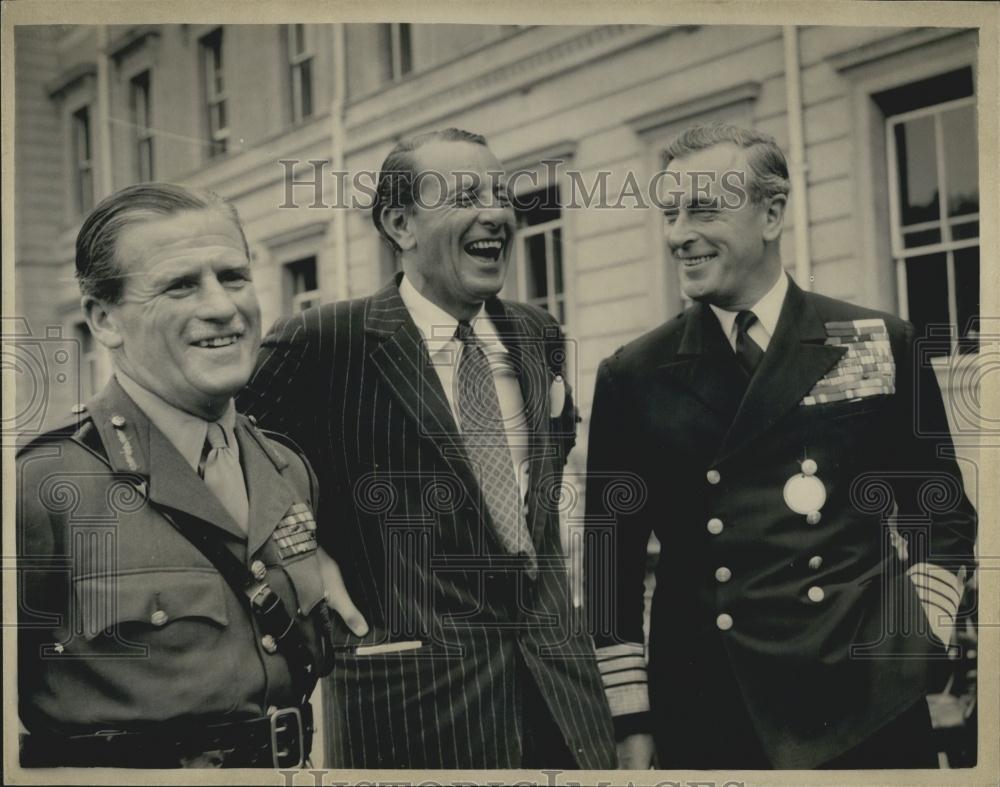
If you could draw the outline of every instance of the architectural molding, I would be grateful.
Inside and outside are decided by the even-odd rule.
[[[875,41],[860,47],[853,47],[845,51],[829,56],[827,60],[835,70],[842,74],[884,58],[946,39],[969,33],[969,28],[917,28],[883,39]]]
[[[51,99],[56,100],[61,99],[67,92],[86,79],[96,79],[97,69],[96,62],[83,62],[75,65],[61,72],[56,78],[45,84],[44,88]]]
[[[747,81],[719,91],[705,95],[701,95],[624,120],[638,135],[644,135],[670,124],[726,107],[741,103],[751,103],[756,101],[760,94],[761,83],[756,81]]]
[[[141,25],[132,27],[109,42],[106,52],[109,57],[118,62],[132,51],[146,43],[148,39],[159,39],[161,34],[160,25]]]
[[[310,239],[325,232],[329,226],[331,219],[329,215],[325,219],[309,222],[257,240],[256,242],[273,254],[276,250],[288,245]]]
[[[471,74],[465,79],[438,90],[420,91],[418,79],[407,81],[406,91],[392,91],[407,100],[397,102],[385,101],[389,108],[386,112],[352,122],[350,114],[361,114],[366,108],[362,102],[348,109],[349,140],[363,139],[366,147],[389,137],[402,135],[454,112],[482,104],[518,90],[524,90],[624,48],[657,38],[693,30],[696,26],[661,27],[626,25],[606,25],[591,28],[579,35],[546,47],[527,56],[502,65],[489,67],[479,75]]]

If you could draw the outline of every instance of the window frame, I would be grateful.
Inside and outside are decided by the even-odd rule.
[[[313,67],[316,53],[313,51],[311,29],[307,24],[286,24],[286,35],[285,39],[289,74],[291,121],[294,124],[300,123],[314,116],[315,112],[314,79],[315,73]],[[302,51],[298,51],[296,40],[298,29],[302,32]],[[308,97],[303,87],[303,71],[308,72]],[[308,113],[305,106],[308,102]]]
[[[71,132],[70,138],[73,185],[74,212],[76,216],[84,216],[95,206],[94,133],[90,103],[85,103],[75,108],[69,113]],[[81,136],[86,155],[81,155]]]
[[[547,311],[564,327],[568,321],[568,314],[564,243],[566,222],[565,213],[560,201],[559,205],[560,217],[534,225],[521,224],[521,216],[518,216],[518,224],[514,236],[515,247],[513,251],[518,300],[543,308]],[[544,236],[546,291],[544,296],[529,297],[527,291],[527,257],[528,241],[539,234]],[[562,287],[559,292],[555,292],[555,284],[554,233],[559,232],[560,257],[559,262]],[[555,188],[558,200],[560,190],[558,184],[553,184],[523,195],[525,199]]]
[[[318,305],[322,302],[322,292],[319,275],[320,271],[318,254],[314,253],[307,254],[286,259],[281,264],[286,288],[285,307],[290,315],[296,314],[311,306]],[[295,292],[296,277],[293,267],[311,261],[316,282],[316,288]]]
[[[151,69],[145,69],[132,76],[129,80],[129,110],[134,134],[133,163],[136,182],[154,181],[154,132],[152,126],[152,103],[151,98],[152,82]],[[141,108],[137,99],[138,95],[142,97]]]
[[[885,117],[886,150],[890,219],[890,242],[895,271],[899,315],[904,319],[909,319],[908,284],[906,263],[909,258],[944,253],[945,257],[948,292],[947,297],[951,352],[952,356],[959,353],[961,327],[958,323],[958,310],[954,252],[967,248],[981,247],[981,237],[952,240],[952,224],[979,221],[981,213],[967,214],[951,218],[948,213],[948,196],[944,141],[942,131],[941,117],[947,111],[967,106],[976,107],[978,97],[974,94]],[[901,214],[900,179],[895,131],[896,126],[922,117],[932,117],[934,121],[937,188],[939,220],[906,226],[908,232],[923,229],[940,228],[941,242],[923,246],[905,247]]]
[[[230,131],[225,80],[223,27],[219,27],[199,38],[204,98],[205,117],[208,141],[208,157],[213,158],[225,155],[228,151],[228,142]],[[216,124],[217,117],[225,115],[226,125]]]

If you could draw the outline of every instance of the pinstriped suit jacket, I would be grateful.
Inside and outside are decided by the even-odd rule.
[[[334,710],[334,768],[517,768],[522,764],[522,682],[535,681],[580,768],[601,769],[616,766],[611,721],[582,613],[571,605],[555,501],[572,435],[558,426],[574,419],[550,419],[549,390],[553,375],[562,370],[563,340],[554,319],[538,308],[491,299],[486,305],[516,368],[523,394],[530,447],[527,517],[540,564],[537,582],[511,569],[495,537],[446,398],[416,328],[398,294],[398,278],[372,297],[315,307],[275,325],[265,341],[255,373],[238,404],[268,428],[287,433],[302,447],[320,478],[320,540],[339,560],[349,592],[371,626],[365,645],[420,640],[424,647],[381,656],[339,655],[331,680]],[[342,625],[334,628],[338,646],[361,642]]]

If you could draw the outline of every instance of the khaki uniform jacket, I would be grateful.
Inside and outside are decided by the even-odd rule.
[[[264,648],[258,623],[251,617],[246,596],[236,594],[203,554],[163,517],[194,517],[202,527],[218,529],[230,549],[249,567],[260,561],[267,570],[266,580],[302,622],[317,664],[327,661],[329,643],[323,599],[324,591],[313,539],[302,537],[303,513],[316,505],[313,472],[297,452],[257,430],[247,418],[238,415],[235,429],[248,488],[249,524],[245,535],[198,475],[113,380],[71,424],[38,437],[18,452],[18,561],[20,573],[19,695],[22,722],[33,733],[77,734],[180,720],[223,722],[263,715],[270,706],[283,707],[297,702],[286,656]]]

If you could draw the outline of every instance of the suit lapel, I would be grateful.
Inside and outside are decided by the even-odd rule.
[[[277,524],[295,502],[306,502],[297,501],[290,485],[281,474],[269,453],[242,421],[242,417],[237,417],[236,434],[240,450],[240,456],[248,489],[249,515],[247,538],[247,552],[252,555],[264,544],[274,531]]]
[[[148,478],[148,499],[155,505],[190,515],[222,529],[231,535],[242,540],[246,536],[220,502],[167,438],[132,401],[116,381],[112,380],[106,388],[88,404],[113,469],[119,472],[136,474]],[[120,417],[121,427],[114,426],[115,415]]]
[[[394,281],[373,297],[365,319],[365,330],[376,337],[375,347],[368,356],[395,400],[416,424],[420,436],[434,446],[444,460],[466,486],[473,501],[479,503],[478,484],[465,452],[464,445],[449,404],[418,330],[398,293],[398,285]]]
[[[687,317],[683,335],[675,358],[659,368],[659,373],[688,389],[725,424],[730,423],[738,407],[746,384],[745,379],[735,360],[732,349],[722,331],[717,319],[708,307],[697,303]]]
[[[798,403],[821,377],[835,365],[847,348],[823,344],[826,337],[825,325],[806,295],[790,279],[788,290],[774,334],[756,372],[753,377],[716,458],[718,463],[772,428],[774,424]]]

